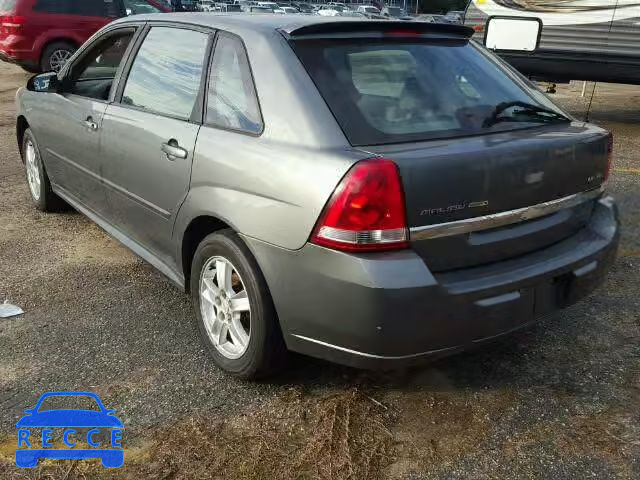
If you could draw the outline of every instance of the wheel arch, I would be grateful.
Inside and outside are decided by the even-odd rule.
[[[205,237],[214,232],[225,229],[233,229],[229,224],[213,215],[203,214],[192,219],[187,226],[182,236],[180,244],[180,252],[181,268],[184,275],[184,284],[186,293],[190,292],[190,285],[191,267],[192,261],[198,246]]]

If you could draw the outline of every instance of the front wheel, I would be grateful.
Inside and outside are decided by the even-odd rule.
[[[222,230],[206,237],[198,247],[193,258],[190,283],[198,330],[209,353],[217,365],[226,371],[244,379],[254,379],[264,377],[274,372],[280,365],[286,352],[274,307],[263,275],[252,254],[234,231]]]
[[[22,146],[22,156],[25,167],[28,186],[33,201],[37,209],[46,212],[51,212],[64,210],[66,206],[65,202],[52,191],[51,185],[45,169],[35,137],[31,129],[27,129],[24,134]]]

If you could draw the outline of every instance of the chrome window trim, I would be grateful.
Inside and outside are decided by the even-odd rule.
[[[564,209],[571,208],[580,204],[599,197],[604,191],[604,186],[596,189],[575,194],[535,205],[498,213],[449,222],[410,228],[410,241],[431,239],[463,234],[501,227],[524,221],[546,216]]]

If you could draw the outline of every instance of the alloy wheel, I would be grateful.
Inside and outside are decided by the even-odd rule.
[[[71,51],[64,49],[56,49],[51,55],[49,61],[50,66],[53,71],[57,73],[61,70],[72,55]]]
[[[203,320],[209,339],[220,354],[229,359],[238,359],[245,353],[249,344],[251,332],[251,310],[247,290],[237,270],[229,260],[220,256],[216,256],[207,260],[201,273],[199,285],[200,308]]]
[[[28,182],[31,193],[33,197],[37,202],[40,198],[41,192],[41,179],[39,169],[39,164],[37,158],[35,147],[32,141],[28,139],[25,149],[25,164]]]

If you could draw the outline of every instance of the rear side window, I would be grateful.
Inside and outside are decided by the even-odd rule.
[[[166,27],[152,27],[146,37],[132,65],[123,93],[122,104],[128,105],[185,120],[189,119],[198,96],[208,40],[208,34],[191,30]]]
[[[63,14],[86,16],[109,17],[118,17],[118,8],[116,0],[37,0],[34,9],[35,11],[44,13]]]
[[[487,121],[502,102],[522,102],[540,104],[539,97],[535,98],[492,60],[477,48],[465,41],[452,41],[444,43],[391,40],[379,41],[359,40],[302,40],[294,42],[294,48],[352,145],[388,144],[485,133],[491,130],[511,129],[531,127],[530,123],[492,123]],[[552,103],[546,102],[544,108],[558,110]]]
[[[262,131],[262,121],[252,76],[246,52],[242,43],[237,37],[224,34],[220,34],[216,44],[210,76],[206,115],[206,123],[215,126],[257,134]]]

